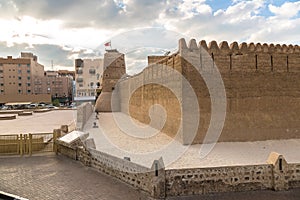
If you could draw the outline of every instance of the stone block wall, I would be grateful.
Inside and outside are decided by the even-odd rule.
[[[149,193],[151,193],[152,183],[152,178],[153,174],[149,173],[150,169],[139,165],[127,160],[115,157],[111,155],[92,149],[88,149],[91,154],[91,167],[92,167],[102,172],[117,178],[133,186]]]
[[[291,188],[299,188],[300,186],[300,164],[292,163],[294,164],[289,164],[289,170],[288,168],[289,178],[288,187]]]
[[[224,167],[208,168],[188,169],[184,169],[166,170],[166,196],[179,196],[192,195],[225,192],[247,191],[254,190],[261,190],[268,189],[272,188],[272,165],[257,165],[255,166],[236,166]]]

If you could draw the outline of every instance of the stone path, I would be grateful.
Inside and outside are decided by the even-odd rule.
[[[0,158],[0,190],[9,193],[33,200],[99,200],[131,200],[146,199],[145,196],[135,189],[117,180],[106,175],[86,167],[77,162],[62,156],[48,155],[46,156],[20,157],[14,157]]]

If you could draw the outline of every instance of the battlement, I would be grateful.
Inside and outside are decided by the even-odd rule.
[[[258,44],[250,43],[248,44],[244,42],[240,44],[238,42],[234,42],[229,45],[225,40],[218,45],[216,41],[211,41],[207,46],[207,42],[204,39],[197,44],[195,39],[191,39],[187,45],[186,41],[184,39],[180,39],[178,48],[181,56],[186,59],[189,58],[193,58],[193,65],[202,66],[208,68],[212,66],[217,66],[217,67],[221,73],[232,72],[236,71],[243,72],[274,72],[278,73],[287,72],[300,72],[300,47],[297,45],[275,44],[257,43]]]
[[[267,53],[271,54],[280,53],[291,54],[296,53],[300,53],[300,47],[297,45],[276,44],[270,43],[272,44],[262,43],[264,44],[259,43],[253,44],[255,43],[250,43],[248,44],[245,42],[239,44],[238,42],[234,42],[229,45],[227,41],[223,41],[218,44],[215,40],[214,42],[214,40],[208,43],[204,40],[202,40],[197,44],[195,39],[191,39],[188,44],[188,46],[185,40],[186,39],[180,39],[179,42],[179,51],[182,50],[187,49],[191,51],[200,50],[200,48],[202,48],[206,50],[210,53],[218,54],[231,55],[229,54],[258,53]]]

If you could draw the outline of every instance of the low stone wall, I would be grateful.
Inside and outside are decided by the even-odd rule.
[[[247,191],[273,189],[274,190],[286,190],[300,187],[300,163],[287,163],[283,156],[276,153],[272,152],[267,162],[268,164],[257,165],[237,166],[216,167],[206,168],[181,169],[167,170],[165,172],[166,196],[177,196],[194,195],[225,192]]]
[[[59,153],[68,157],[75,160],[78,160],[85,165],[96,169],[100,171],[116,178],[126,183],[147,193],[151,196],[158,199],[165,197],[164,184],[165,178],[164,169],[159,163],[158,161],[154,161],[153,167],[154,165],[158,168],[157,170],[148,168],[134,163],[125,159],[123,159],[92,149],[87,150],[85,147],[81,146],[73,148],[69,145],[62,142],[57,142],[57,149]],[[154,164],[157,163],[157,165]]]
[[[143,190],[147,192],[151,193],[152,183],[152,174],[148,171],[152,170],[145,167],[144,167],[127,160],[118,158],[108,154],[92,149],[88,149],[91,154],[91,167],[92,167],[107,174],[117,178],[135,187]]]
[[[290,164],[289,167],[289,180],[288,184],[289,188],[299,188],[300,186],[300,163],[296,164]]]
[[[215,193],[260,190],[286,190],[300,187],[300,163],[294,163],[290,164],[286,162],[283,156],[272,152],[266,164],[238,166],[229,166],[202,168],[176,169],[165,169],[162,159],[154,161],[151,169],[134,163],[125,159],[120,158],[92,149],[87,149],[82,146],[74,148],[69,147],[59,143],[58,152],[81,162],[85,165],[91,167],[116,178],[136,188],[146,192],[152,197],[156,199],[163,199],[167,197],[197,195]]]
[[[89,118],[92,114],[94,110],[93,105],[90,103],[85,103],[81,104],[78,108],[77,106],[77,118],[76,129],[78,130],[82,130]]]
[[[4,116],[0,116],[0,120],[12,120],[16,119],[16,115],[8,115]]]
[[[193,195],[213,193],[224,192],[246,191],[255,190],[263,190],[272,188],[272,165],[239,166],[208,168],[188,169],[184,169],[166,170],[166,196],[174,196]]]

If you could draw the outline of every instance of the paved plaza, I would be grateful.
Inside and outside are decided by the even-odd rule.
[[[53,129],[56,129],[61,127],[61,125],[68,125],[75,121],[76,119],[76,110],[53,110],[53,111],[41,113],[33,113],[33,115],[27,116],[19,116],[14,120],[0,120],[0,135],[11,134],[16,134],[37,133],[46,133],[53,132]]]

